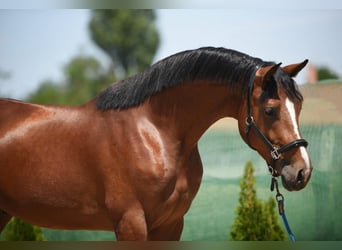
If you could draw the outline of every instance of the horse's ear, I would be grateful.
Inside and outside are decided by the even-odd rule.
[[[308,59],[307,59],[300,63],[294,64],[293,64],[283,67],[283,70],[288,73],[288,74],[290,77],[294,77],[307,65],[308,61]]]
[[[273,65],[262,67],[257,71],[256,76],[260,77],[261,79],[260,83],[262,88],[265,88],[267,83],[271,81],[273,76],[279,67],[280,67],[281,63]]]

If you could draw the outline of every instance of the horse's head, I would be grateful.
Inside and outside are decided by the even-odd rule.
[[[298,119],[302,106],[303,99],[297,88],[296,82],[292,79],[307,64],[307,60],[301,63],[289,65],[285,67],[280,67],[280,64],[260,67],[256,72],[254,80],[250,82],[247,104],[245,108],[241,111],[241,119],[239,119],[239,129],[242,136],[249,146],[258,151],[268,164],[273,175],[282,177],[283,186],[290,191],[303,189],[311,177],[312,165],[306,148],[307,142],[301,136],[298,124]]]

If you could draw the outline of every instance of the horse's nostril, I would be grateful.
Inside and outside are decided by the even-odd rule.
[[[300,170],[298,173],[297,178],[297,183],[299,184],[303,182],[304,180],[305,175],[304,170]]]

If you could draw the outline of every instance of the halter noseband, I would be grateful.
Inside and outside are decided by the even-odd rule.
[[[254,76],[252,76],[248,86],[247,105],[247,111],[246,124],[245,131],[247,144],[253,149],[249,142],[249,136],[248,136],[250,129],[253,129],[256,134],[264,143],[268,147],[270,151],[271,158],[271,162],[267,164],[270,172],[273,177],[278,177],[279,175],[275,167],[275,163],[280,157],[282,153],[286,152],[291,150],[302,146],[307,147],[309,143],[304,139],[297,139],[287,144],[280,147],[273,145],[269,139],[262,133],[256,124],[253,117],[252,112],[251,101],[253,90],[255,76],[256,72],[262,65],[255,67]]]

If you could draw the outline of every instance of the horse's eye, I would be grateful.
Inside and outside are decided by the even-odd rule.
[[[264,113],[268,116],[272,116],[272,117],[276,116],[276,109],[272,107],[267,107],[264,109]]]

